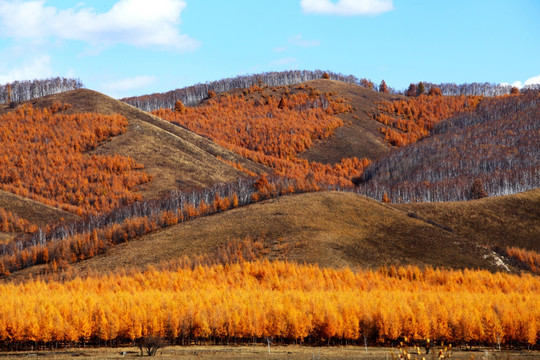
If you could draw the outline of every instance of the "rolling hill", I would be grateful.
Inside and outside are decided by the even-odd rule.
[[[343,158],[354,157],[375,160],[388,153],[392,150],[384,141],[384,137],[379,130],[381,124],[373,120],[373,112],[377,107],[377,103],[383,101],[391,101],[402,98],[402,96],[377,92],[358,85],[332,80],[319,79],[307,82],[308,85],[322,92],[330,92],[348,100],[348,102],[353,108],[352,112],[337,114],[339,118],[343,119],[345,125],[337,129],[332,137],[317,143],[310,149],[300,154],[301,157],[311,161],[316,161],[324,163],[338,163]]]
[[[485,247],[478,245],[474,238],[468,238],[466,226],[450,230],[435,221],[427,221],[411,215],[409,209],[404,209],[400,206],[384,204],[353,193],[337,192],[315,192],[282,197],[212,215],[169,227],[112,248],[105,254],[73,264],[79,272],[104,272],[159,264],[186,256],[192,259],[202,256],[208,259],[216,259],[237,239],[253,243],[258,257],[291,261],[301,263],[316,263],[324,267],[376,268],[385,265],[410,265],[452,268],[480,268],[494,271],[506,269],[497,255]],[[501,204],[493,205],[484,201],[475,202],[477,206],[492,206],[508,214],[514,211],[513,199],[508,198]],[[40,273],[45,267],[40,266],[20,271],[18,276]],[[474,209],[465,208],[464,212],[473,213]],[[483,220],[479,215],[476,220],[480,225]],[[461,204],[451,204],[450,209]],[[514,216],[509,222],[517,221]]]
[[[472,201],[393,204],[392,207],[403,211],[413,216],[435,223],[452,230],[452,232],[462,238],[487,246],[498,246],[502,248],[514,246],[540,252],[540,189],[532,190],[512,195],[485,198]]]
[[[384,192],[395,202],[433,201],[448,201],[467,200],[471,198],[471,188],[476,179],[480,180],[489,196],[506,195],[530,190],[540,186],[540,147],[537,142],[540,135],[540,105],[538,93],[533,91],[517,96],[507,96],[485,99],[472,111],[458,114],[435,125],[431,135],[411,145],[399,148],[365,169],[362,175],[361,192],[380,199]]]
[[[105,255],[87,256],[72,265],[82,272],[91,270],[110,271],[124,267],[140,267],[176,259],[180,256],[218,258],[235,242],[242,241],[256,249],[255,255],[273,259],[282,259],[302,263],[315,263],[330,267],[378,267],[384,265],[413,265],[458,268],[507,269],[490,247],[516,246],[538,252],[538,192],[533,191],[528,193],[462,203],[386,204],[353,193],[335,192],[319,192],[285,196],[180,223],[109,248]],[[97,146],[90,154],[123,155],[135,159],[154,180],[139,187],[145,199],[157,199],[175,188],[188,191],[238,179],[245,174],[220,159],[237,164],[255,174],[270,170],[182,127],[90,90],[81,89],[32,100],[33,107],[49,107],[56,102],[72,104],[66,113],[94,112],[105,114],[120,114],[128,119],[127,131]],[[277,112],[279,99],[287,96],[291,110],[318,109],[326,100],[330,106],[341,106],[343,98],[352,110],[330,112],[325,115],[340,117],[343,125],[297,156],[301,159],[324,163],[334,163],[347,156],[381,158],[384,164],[399,155],[386,155],[392,150],[379,130],[380,123],[373,118],[373,111],[379,101],[396,99],[400,96],[377,93],[357,85],[324,79],[288,87],[236,89],[204,101],[195,111],[208,115],[205,107],[224,101],[237,102],[243,106],[244,98],[272,118],[264,107],[269,105]],[[414,151],[433,140],[436,135],[398,151]],[[40,266],[19,271],[19,275],[41,273],[45,267]],[[392,171],[405,171],[407,164],[394,160]],[[54,222],[62,215],[52,215],[39,220],[44,224]],[[16,213],[25,217],[25,203]],[[111,217],[108,227],[115,224]],[[445,156],[449,154],[439,153],[435,156]],[[197,209],[201,203],[193,203]]]
[[[85,89],[81,89],[43,97],[30,102],[34,107],[49,107],[55,102],[72,104],[72,106],[66,113],[94,112],[107,115],[118,114],[125,116],[129,123],[127,131],[92,150],[93,154],[119,155],[128,156],[144,166],[145,171],[158,181],[152,181],[141,188],[142,193],[145,198],[157,198],[171,190],[179,189],[186,190],[205,187],[221,182],[232,181],[243,174],[217,157],[240,164],[245,168],[258,173],[265,168],[231,152],[196,134],[185,129],[171,124],[158,118],[124,103],[94,91]],[[7,105],[0,111],[7,111]]]

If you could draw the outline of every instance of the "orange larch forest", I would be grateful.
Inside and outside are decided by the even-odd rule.
[[[85,153],[112,136],[125,132],[128,120],[118,115],[105,115],[90,113],[67,115],[61,112],[71,107],[66,104],[54,104],[49,109],[34,108],[28,104],[0,116],[0,188],[19,195],[81,215],[109,211],[119,206],[141,199],[141,195],[133,191],[137,185],[150,181],[150,176],[141,171],[142,167],[130,158],[121,156],[90,155]]]
[[[439,96],[435,90],[434,92],[429,92],[433,95],[421,95],[417,97],[410,97],[403,100],[389,101],[385,101],[378,104],[378,110],[374,115],[374,119],[385,125],[379,129],[385,136],[385,140],[390,144],[396,146],[402,146],[413,143],[428,135],[433,128],[435,124],[460,112],[474,110],[478,104],[484,98],[481,96]]]
[[[282,175],[322,186],[328,185],[351,186],[351,179],[360,175],[364,168],[371,162],[367,159],[347,158],[334,165],[311,162],[296,156],[312,146],[315,142],[330,137],[336,128],[344,125],[342,120],[334,115],[352,110],[345,100],[329,93],[322,93],[307,86],[301,85],[293,89],[286,86],[269,91],[268,87],[254,85],[240,94],[235,95],[223,94],[210,98],[201,106],[188,108],[177,102],[175,110],[165,109],[153,110],[153,114],[203,135],[249,159],[272,168],[277,175]]]
[[[422,270],[416,267],[397,268],[393,267],[376,270],[323,269],[313,265],[301,265],[283,262],[260,261],[208,266],[182,266],[169,270],[150,269],[143,272],[103,275],[64,281],[50,281],[34,280],[19,284],[0,284],[0,346],[5,348],[67,345],[128,343],[139,338],[151,335],[164,337],[174,344],[211,343],[251,343],[272,336],[274,342],[320,344],[363,343],[364,335],[370,344],[388,345],[406,339],[417,344],[430,340],[458,344],[483,344],[534,345],[540,335],[540,278],[532,275],[513,275],[483,271],[451,271],[428,268]]]

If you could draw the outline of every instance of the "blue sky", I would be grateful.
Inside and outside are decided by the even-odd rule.
[[[79,77],[87,87],[118,98],[165,91],[198,83],[246,74],[293,69],[321,69],[368,78],[378,83],[383,79],[392,87],[403,90],[412,82],[480,82],[507,83],[520,85],[540,82],[540,0],[222,0],[106,0],[77,2],[64,0],[14,1],[0,0],[0,82],[58,76]]]

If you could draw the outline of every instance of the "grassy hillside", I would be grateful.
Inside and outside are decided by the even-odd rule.
[[[409,264],[438,266],[452,268],[483,268],[493,270],[500,270],[489,255],[491,253],[472,242],[442,228],[411,217],[405,212],[353,193],[333,192],[317,192],[283,197],[201,218],[167,228],[110,249],[106,255],[96,257],[74,264],[77,269],[83,272],[93,269],[99,272],[128,267],[139,267],[176,259],[182,256],[194,257],[202,254],[209,258],[218,257],[231,240],[248,237],[260,247],[259,255],[272,259],[282,259],[303,263],[317,263],[322,266],[341,268],[346,266],[375,268],[384,265],[405,265]],[[40,267],[24,270],[21,274],[40,272]]]
[[[481,244],[490,246],[497,245],[502,247],[515,246],[540,252],[540,188],[509,196],[494,197],[462,202],[428,203],[394,204],[392,207],[415,215],[419,217],[452,229],[453,233],[459,236]]]
[[[77,220],[80,218],[73,214],[48,205],[43,204],[8,192],[0,190],[0,208],[4,208],[5,210],[17,215],[19,217],[28,221],[33,224],[43,227],[49,224],[53,224],[63,220],[70,221]]]
[[[391,151],[391,149],[384,140],[384,135],[378,130],[382,125],[373,119],[373,112],[377,107],[376,103],[383,101],[390,101],[403,98],[402,96],[382,93],[377,92],[358,85],[332,80],[309,80],[308,85],[322,92],[332,92],[346,99],[353,108],[351,112],[336,115],[342,119],[346,125],[336,130],[334,136],[318,143],[310,149],[304,152],[300,156],[311,161],[316,161],[326,163],[338,163],[342,158],[347,157],[367,158],[373,160],[377,159]]]
[[[30,102],[36,107],[49,107],[55,102],[68,103],[73,106],[65,113],[95,112],[103,114],[119,114],[127,118],[129,123],[127,131],[95,149],[92,153],[110,155],[117,154],[131,157],[137,162],[144,165],[144,169],[155,179],[141,189],[145,198],[156,198],[170,190],[178,188],[188,190],[193,188],[204,187],[220,182],[230,181],[242,176],[240,172],[217,158],[218,156],[226,160],[239,163],[245,168],[257,172],[264,168],[217,145],[210,141],[187,130],[169,123],[124,103],[94,91],[81,89],[45,97]]]

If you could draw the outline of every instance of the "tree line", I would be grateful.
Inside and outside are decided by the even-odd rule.
[[[428,82],[420,82],[416,84],[412,83],[408,89],[400,92],[404,95],[411,96],[423,94],[427,94],[430,89],[435,88],[439,89],[442,95],[451,96],[483,96],[492,97],[512,94],[514,92],[519,92],[519,88],[506,84],[498,84],[486,82],[480,83],[477,82],[457,84],[453,83],[441,83],[437,84]],[[540,84],[533,84],[522,87],[521,91],[540,90]]]
[[[61,346],[108,345],[132,343],[138,339],[152,336],[161,337],[173,344],[221,344],[262,342],[269,338],[276,343],[395,345],[402,341],[418,345],[429,341],[455,345],[478,344],[518,348],[537,346],[540,333],[540,278],[532,275],[514,275],[477,270],[447,270],[411,267],[384,267],[377,270],[323,269],[317,266],[265,261],[241,262],[224,265],[177,267],[173,270],[150,270],[120,274],[99,275],[64,281],[31,280],[18,284],[0,283],[0,347],[9,350]]]
[[[241,178],[234,182],[218,184],[208,188],[187,192],[173,191],[159,200],[138,201],[115,209],[107,213],[96,213],[88,215],[84,220],[79,221],[65,222],[45,228],[40,228],[31,234],[21,234],[10,241],[0,244],[0,275],[5,275],[34,265],[47,264],[54,270],[67,267],[72,263],[104,253],[113,246],[139,237],[161,228],[165,228],[182,222],[271,198],[288,194],[319,190],[321,188],[314,183],[276,176],[268,177],[264,174],[256,178]]]
[[[201,83],[187,87],[178,89],[163,93],[158,93],[121,99],[123,101],[144,111],[151,111],[161,109],[174,109],[176,101],[181,101],[184,105],[191,106],[197,105],[203,100],[209,98],[209,94],[214,93],[220,93],[236,89],[246,89],[254,85],[280,86],[293,85],[317,79],[322,79],[324,74],[328,75],[329,79],[342,81],[348,83],[358,83],[358,79],[351,75],[345,75],[328,71],[317,70],[313,71],[303,70],[292,70],[280,72],[268,72],[257,74],[239,76],[206,83]]]
[[[81,80],[61,77],[51,78],[38,80],[16,81],[2,85],[0,85],[0,103],[15,103],[30,100],[41,97],[58,93],[79,89],[85,87]]]
[[[186,87],[173,90],[163,93],[157,93],[126,98],[121,100],[144,111],[153,111],[159,109],[174,109],[176,101],[180,101],[187,106],[193,106],[210,97],[209,94],[215,94],[229,91],[235,89],[246,89],[254,85],[280,86],[293,85],[317,79],[330,79],[359,85],[375,91],[412,96],[426,94],[432,88],[438,88],[442,95],[457,96],[497,96],[511,94],[515,87],[510,85],[490,83],[486,82],[482,83],[475,82],[458,84],[452,83],[441,83],[437,84],[429,82],[412,83],[408,89],[398,90],[387,85],[383,79],[378,87],[372,80],[365,78],[360,79],[353,75],[345,75],[329,71],[290,70],[279,72],[269,72],[239,76],[206,83],[201,83]],[[521,90],[540,90],[540,84],[525,85]]]

